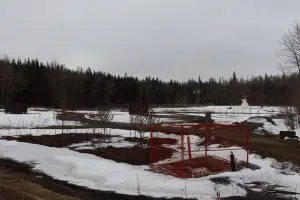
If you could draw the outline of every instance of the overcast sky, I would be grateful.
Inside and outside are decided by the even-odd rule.
[[[296,21],[300,20],[300,0],[294,0],[87,0],[1,0],[0,9],[0,54],[16,58],[38,58],[43,61],[49,61],[56,60],[70,68],[75,69],[80,66],[122,75],[126,72],[130,75],[142,77],[153,76],[168,80],[172,79],[183,80],[200,76],[204,81],[211,77],[230,77],[235,70],[238,76],[248,76],[267,73],[275,74],[280,72],[277,64],[278,58],[276,54],[280,51],[279,39],[292,25]]]

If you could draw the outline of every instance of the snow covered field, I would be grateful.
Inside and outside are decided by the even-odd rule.
[[[300,184],[300,176],[292,170],[288,169],[288,175],[275,167],[280,164],[271,158],[262,159],[257,155],[251,154],[250,159],[251,163],[262,167],[257,170],[244,169],[238,172],[228,172],[202,178],[180,179],[170,176],[150,172],[148,166],[135,166],[101,158],[93,155],[76,152],[66,148],[55,148],[32,144],[14,141],[0,140],[0,156],[10,158],[23,162],[37,163],[34,168],[40,170],[57,179],[64,180],[79,185],[101,190],[107,190],[127,194],[138,195],[137,184],[139,180],[141,187],[141,194],[157,197],[195,197],[198,199],[211,199],[216,196],[216,190],[220,191],[221,197],[236,196],[244,196],[247,192],[243,189],[243,185],[257,181],[265,182],[268,185],[274,185],[287,186],[283,190],[294,192],[298,190],[296,186]],[[274,119],[275,125],[260,116],[272,116],[280,113],[280,108],[276,107],[253,107],[247,108],[223,106],[208,106],[206,107],[174,108],[157,108],[153,110],[158,114],[169,115],[173,113],[185,115],[195,115],[204,116],[204,112],[209,111],[213,112],[212,117],[218,123],[229,123],[247,121],[264,124],[262,128],[274,134],[279,134],[279,131],[287,129],[284,123],[283,119]],[[31,134],[36,136],[43,135],[53,135],[61,133],[62,129],[46,129],[42,127],[54,125],[60,125],[62,121],[56,120],[56,110],[29,110],[29,114],[25,115],[11,115],[0,112],[0,136],[14,136]],[[115,137],[108,143],[104,146],[125,147],[131,147],[132,143],[124,141],[123,137],[129,137],[134,135],[134,131],[108,128],[108,133]],[[75,129],[63,129],[64,133],[97,133],[102,132],[102,129],[87,128],[77,128]],[[129,116],[128,112],[118,110],[114,110],[114,122],[129,122]],[[210,179],[217,177],[229,177],[230,185],[223,185],[214,183]],[[84,148],[84,144],[79,143],[69,146],[76,148]],[[191,136],[192,144],[200,140],[202,138]],[[221,157],[227,157],[230,150],[222,152],[223,155],[217,154]],[[200,146],[192,145],[192,150],[199,150]],[[76,111],[87,115],[91,111]],[[71,121],[66,124],[73,125],[81,125]],[[170,121],[168,123],[177,121],[173,119],[163,118]],[[150,133],[146,132],[144,137],[150,137]],[[217,145],[211,145],[210,148],[218,148]],[[297,135],[300,136],[300,129],[297,129]],[[260,192],[261,188],[254,188],[256,190]],[[176,159],[177,155],[174,155],[172,159]],[[179,140],[178,135],[173,137]],[[41,127],[38,129],[31,129],[36,127]],[[175,144],[172,148],[177,148]]]
[[[274,124],[271,123],[263,117],[270,117],[275,116],[282,113],[283,108],[279,107],[271,107],[263,106],[265,107],[255,106],[244,107],[240,106],[205,106],[201,107],[197,107],[175,108],[158,108],[152,109],[156,112],[162,115],[167,115],[176,114],[194,116],[205,116],[205,112],[212,112],[211,116],[215,123],[226,124],[231,124],[237,122],[239,123],[245,121],[257,123],[262,123],[262,127],[257,130],[257,132],[263,131],[272,134],[278,135],[280,131],[285,131],[290,129],[285,125],[284,119],[280,118],[276,119],[272,119]],[[300,137],[300,131],[297,131],[297,136]]]
[[[157,197],[187,197],[195,197],[198,199],[210,199],[216,195],[216,189],[220,192],[222,197],[233,196],[242,196],[246,194],[245,190],[237,184],[243,185],[255,181],[261,181],[267,184],[277,184],[283,186],[287,186],[284,190],[295,192],[300,183],[300,179],[299,175],[291,171],[289,176],[282,174],[280,170],[271,167],[277,162],[271,159],[262,159],[256,155],[250,155],[251,162],[262,167],[258,170],[245,169],[238,172],[228,172],[202,178],[193,178],[184,180],[160,174],[150,172],[148,166],[134,166],[116,162],[91,155],[75,152],[65,148],[54,148],[37,145],[12,141],[0,140],[0,148],[1,156],[11,158],[23,162],[36,162],[35,169],[40,170],[60,180],[65,180],[71,183],[96,189],[114,191],[121,193],[137,195],[137,180],[139,180],[141,187],[141,194]],[[214,177],[230,177],[231,185],[222,185],[213,183],[210,179]]]
[[[236,122],[241,122],[246,120],[251,117],[258,116],[270,116],[275,115],[281,112],[282,108],[278,107],[270,107],[250,106],[246,107],[240,106],[202,106],[200,107],[195,107],[173,108],[157,108],[153,109],[155,113],[156,112],[162,114],[162,113],[167,114],[177,114],[195,116],[205,116],[205,112],[211,112],[212,114],[212,118],[215,122],[216,123],[221,123],[228,124]]]
[[[248,119],[247,118],[247,122],[259,123],[263,124],[263,126],[258,128],[257,131],[257,132],[262,131],[266,131],[272,134],[279,135],[280,130],[281,131],[286,131],[290,129],[286,126],[285,121],[284,119],[272,119],[273,123],[269,122],[266,118],[260,117],[252,117]],[[300,137],[300,133],[298,136]]]
[[[3,110],[0,113],[0,128],[28,128],[43,127],[61,125],[62,121],[57,119],[56,116],[57,112],[54,110],[42,110],[36,111],[38,110],[29,109],[27,114],[5,114]],[[79,123],[77,123],[70,121],[65,121],[64,124],[67,125],[75,125]]]
[[[279,107],[267,107],[251,106],[247,107],[235,106],[203,106],[199,107],[174,108],[153,108],[154,115],[170,115],[174,114],[194,116],[205,116],[205,112],[212,112],[212,119],[217,123],[228,123],[241,122],[246,120],[251,117],[256,116],[271,116],[280,113],[282,109]],[[116,122],[121,122],[130,123],[130,116],[128,112],[129,111],[113,110],[114,119],[111,121]],[[164,123],[180,122],[180,120],[164,117],[159,119]],[[75,111],[80,113],[84,113],[88,119],[88,114],[95,114],[95,111],[87,111],[81,110],[83,111]]]
[[[276,113],[280,112],[282,108],[278,107],[272,107],[268,106],[263,107],[259,106],[250,106],[246,107],[240,106],[198,106],[196,107],[189,107],[169,108],[153,108],[154,112],[175,112],[188,113],[199,112],[206,113],[204,112],[221,113],[229,113],[227,114],[234,113],[238,113],[257,114],[265,114],[267,115]]]
[[[204,116],[206,111],[212,112],[212,119],[217,123],[226,124],[230,124],[236,122],[241,122],[253,117],[261,116],[262,117],[268,117],[280,113],[281,108],[277,107],[262,107],[252,106],[248,107],[234,106],[206,106],[202,107],[174,108],[157,108],[153,109],[155,115],[170,115],[174,114],[194,116]],[[61,121],[56,119],[57,111],[55,110],[37,109],[39,110],[30,109],[27,114],[14,115],[10,114],[4,114],[4,111],[0,112],[0,128],[8,129],[9,128],[31,128],[53,126],[61,125]],[[278,134],[280,130],[285,130],[289,129],[285,125],[283,119],[274,119],[276,125],[271,124],[266,121],[262,122],[264,125],[263,129],[264,129],[271,133]],[[115,122],[119,122],[130,123],[130,116],[128,112],[119,110],[113,110],[114,117],[112,121]],[[164,117],[159,117],[160,123],[182,123],[181,119],[172,118]],[[96,111],[79,110],[74,112],[83,113],[86,118],[89,118],[89,114],[95,114]],[[63,125],[80,125],[78,122],[70,121],[65,121]]]
[[[37,136],[44,135],[52,135],[61,134],[63,130],[59,129],[31,129],[26,128],[22,129],[0,129],[0,136],[10,136],[29,135]],[[72,129],[64,129],[63,132],[66,133],[99,133],[103,132],[103,129],[99,128],[76,128]],[[109,135],[120,135],[129,137],[131,135],[129,134],[134,134],[134,132],[129,130],[116,129],[112,129],[109,128],[105,131],[107,131]],[[145,133],[145,136],[149,136],[151,134],[149,133]]]
[[[130,115],[128,111],[118,110],[119,109],[116,109],[112,110],[112,112],[113,117],[112,122],[130,123]],[[96,119],[98,118],[90,117],[91,113],[92,115],[97,114],[97,111],[79,110],[75,111],[71,111],[73,112],[80,113],[84,114],[85,118],[90,119]],[[159,117],[160,118],[155,117],[157,120],[158,118],[161,123],[180,123],[181,121],[182,120],[171,119],[173,118]]]

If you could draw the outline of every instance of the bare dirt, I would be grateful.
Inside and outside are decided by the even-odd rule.
[[[20,142],[25,142],[30,143],[43,145],[53,147],[60,147],[58,148],[66,147],[73,144],[77,143],[81,143],[86,141],[90,141],[94,139],[110,138],[108,137],[111,137],[106,135],[100,134],[91,134],[70,133],[66,134],[48,135],[32,136],[34,135],[24,135],[17,137],[13,137],[7,136],[2,138],[9,140],[16,140]]]
[[[151,139],[152,145],[162,145],[164,144],[173,145],[177,143],[177,140],[172,138],[153,138]],[[150,143],[150,139],[148,138],[129,137],[126,137],[125,140],[126,141],[138,143],[147,144],[149,145]]]
[[[133,165],[146,165],[150,163],[150,158],[149,147],[135,146],[134,147],[126,148],[121,148],[109,147],[103,148],[89,149],[77,150],[78,152],[85,153],[93,154],[99,157],[100,157],[116,161]],[[158,155],[155,160],[152,161],[157,162],[161,160],[167,159],[171,157],[173,153],[173,151],[174,150],[163,147],[161,147],[159,153],[156,154]]]
[[[220,159],[214,158],[216,157],[206,156],[208,157],[204,157],[194,158],[194,159],[175,162],[164,164],[163,164],[152,166],[152,169],[156,172],[172,175],[179,178],[194,178],[206,176],[218,173],[229,171],[231,171],[231,167],[229,163]]]

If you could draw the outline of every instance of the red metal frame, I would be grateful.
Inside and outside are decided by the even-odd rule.
[[[171,131],[169,130],[166,131],[162,129],[168,127],[176,127],[180,128],[180,134],[176,134],[182,136],[180,137],[181,143],[180,158],[182,162],[185,160],[184,155],[184,131],[185,127],[189,127],[187,128],[194,127],[205,128],[205,157],[209,156],[208,155],[208,151],[222,151],[223,149],[214,150],[210,150],[208,149],[209,143],[209,128],[216,127],[240,127],[244,128],[245,138],[245,146],[244,146],[246,153],[246,166],[249,167],[249,138],[250,132],[248,127],[244,125],[238,124],[176,124],[172,125],[166,125],[162,126],[160,125],[156,125],[152,126],[151,130],[150,139],[150,164],[153,168],[154,164],[153,161],[157,159],[154,159],[154,154],[153,148],[155,148],[155,145],[153,141],[153,133],[156,132],[163,132],[170,135]],[[192,155],[190,138],[191,137],[187,136],[188,158],[188,160],[192,160]],[[224,160],[226,159],[219,158],[219,159]],[[236,148],[236,149],[237,150],[242,148]],[[232,149],[230,150],[236,150]]]

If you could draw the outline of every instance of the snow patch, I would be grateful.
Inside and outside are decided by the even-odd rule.
[[[44,111],[42,110],[37,111],[35,110],[29,110],[27,114],[6,114],[3,112],[0,113],[0,128],[28,128],[41,127],[54,126],[61,125],[62,121],[57,119],[56,118],[57,112],[53,110]],[[64,125],[75,125],[79,123],[77,123],[73,121],[64,121]]]

